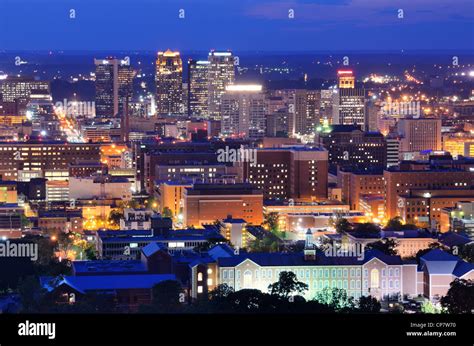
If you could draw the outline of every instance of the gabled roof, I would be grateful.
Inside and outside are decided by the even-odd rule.
[[[458,277],[461,277],[471,271],[474,270],[474,264],[463,261],[459,261],[455,268],[453,272],[454,275]]]
[[[215,260],[219,258],[225,257],[229,257],[234,256],[234,250],[227,244],[219,244],[208,250],[208,252],[209,256]]]
[[[426,261],[434,261],[438,262],[443,261],[456,261],[454,262],[460,261],[458,257],[448,253],[439,249],[433,249],[421,257],[421,260]]]
[[[40,279],[41,285],[49,291],[52,291],[61,285],[67,285],[80,292],[107,290],[151,288],[156,284],[168,280],[176,280],[176,276],[173,274],[144,274],[142,275],[111,275],[89,276],[65,276],[55,283],[52,277],[41,277]]]
[[[448,233],[444,233],[439,236],[439,242],[448,247],[459,246],[467,244],[472,242],[472,240],[466,236],[458,233],[452,232],[446,232]]]
[[[72,263],[75,275],[77,275],[116,274],[120,273],[125,274],[135,273],[139,274],[148,272],[145,266],[140,260],[88,260],[86,261],[73,261]]]
[[[470,271],[474,269],[474,264],[468,263],[462,260],[458,257],[448,253],[439,249],[434,249],[429,252],[420,258],[420,266],[422,270],[426,269],[429,274],[450,274],[454,275],[458,277],[462,276]]]
[[[400,265],[404,263],[399,256],[389,256],[384,254],[380,251],[375,249],[365,251],[363,259],[355,256],[327,256],[319,250],[317,250],[317,255],[315,260],[305,260],[303,253],[241,253],[240,255],[224,258],[218,258],[219,266],[228,267],[236,266],[248,259],[261,266],[316,266],[361,265],[375,258],[389,265]]]
[[[147,257],[149,257],[159,251],[166,251],[166,246],[161,243],[153,242],[150,243],[142,248],[142,253]]]

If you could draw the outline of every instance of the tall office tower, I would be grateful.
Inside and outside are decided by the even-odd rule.
[[[95,72],[96,76],[95,87],[95,97],[96,117],[101,118],[114,118],[118,112],[118,60],[113,58],[107,58],[105,59],[95,59],[94,61],[96,68]]]
[[[188,113],[190,116],[201,117],[208,117],[209,97],[209,77],[208,79],[210,62],[208,61],[198,61],[191,59],[188,62]]]
[[[120,116],[124,116],[125,112],[124,106],[127,104],[130,105],[133,95],[133,80],[136,75],[136,71],[128,64],[123,63],[118,66],[118,113]]]
[[[186,109],[183,109],[182,94],[182,61],[179,52],[172,52],[170,49],[165,52],[158,52],[158,57],[156,61],[156,73],[155,77],[156,87],[156,92],[157,114],[184,114]]]
[[[355,88],[355,77],[352,70],[339,70],[337,71],[338,79],[338,88],[340,89],[344,89],[348,88],[351,89]]]
[[[30,99],[31,93],[45,93],[50,94],[50,84],[46,81],[39,81],[26,77],[21,77],[7,76],[7,77],[0,79],[0,100],[1,102],[0,107],[4,115],[5,114],[26,115],[26,107]]]
[[[226,87],[226,91],[221,98],[221,112],[222,116],[221,123],[221,133],[225,136],[234,136],[246,138],[251,138],[255,139],[264,137],[265,133],[265,96],[260,85],[252,85],[234,84]]]
[[[398,133],[401,137],[400,152],[418,152],[426,150],[432,150],[434,151],[442,149],[441,134],[441,119],[425,118],[404,118],[399,120],[398,125]]]
[[[183,82],[185,83],[182,83],[182,108],[185,115],[189,115],[189,87],[187,82]]]
[[[314,134],[315,130],[318,125],[322,124],[322,120],[320,114],[321,96],[321,92],[318,90],[307,90],[306,95],[306,103],[307,105],[306,116],[303,123],[304,126],[302,130],[304,134]]]
[[[387,168],[391,166],[395,166],[399,164],[400,144],[400,138],[396,135],[392,133],[390,133],[385,137],[386,143],[386,148],[387,152],[386,159]]]
[[[352,70],[338,70],[338,88],[333,95],[333,124],[350,125],[361,125],[363,129],[369,128],[366,114],[366,90],[355,88],[355,77]]]
[[[380,103],[375,100],[371,100],[367,102],[366,113],[366,119],[365,130],[368,131],[379,131],[378,124],[379,126],[379,119],[380,119],[382,115]]]
[[[123,105],[126,100],[131,101],[133,90],[133,79],[136,73],[131,68],[128,61],[109,57],[105,59],[95,59],[94,62],[96,67],[95,96],[96,117],[101,118],[115,118],[123,112]]]
[[[233,84],[235,79],[235,74],[234,59],[231,52],[223,52],[211,51],[208,56],[209,66],[209,75],[208,73],[209,82],[208,86],[209,92],[209,116],[214,119],[219,120],[221,119],[220,109],[222,96],[225,92],[227,86]]]
[[[350,125],[359,125],[365,128],[367,123],[366,118],[366,93],[364,89],[347,88],[343,88],[337,90],[333,95],[333,124]]]
[[[333,110],[333,95],[335,91],[335,90],[328,89],[326,90],[321,90],[320,93],[321,96],[320,101],[320,121],[321,123],[325,123],[332,124]]]
[[[330,131],[323,133],[320,139],[323,145],[328,151],[329,164],[334,168],[336,166],[347,169],[357,170],[386,169],[386,156],[387,152],[385,139],[381,133],[375,132],[363,132],[359,126],[351,125],[332,125]]]
[[[35,131],[43,137],[47,137],[51,139],[59,140],[63,138],[58,117],[55,114],[54,107],[51,96],[46,90],[41,93],[39,91],[31,94],[28,104],[26,106],[26,118],[31,122],[33,131]]]

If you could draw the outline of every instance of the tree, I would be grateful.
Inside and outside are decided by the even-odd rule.
[[[278,221],[278,213],[276,212],[269,212],[271,213],[266,213],[264,216],[264,220],[263,224],[265,229],[272,231],[277,231],[279,230]]]
[[[380,232],[380,228],[376,225],[372,223],[360,223],[362,224],[357,224],[356,228],[355,226],[355,231],[369,235],[378,236],[379,236]]]
[[[353,311],[355,306],[353,298],[348,296],[346,291],[344,289],[325,287],[323,290],[317,293],[314,299],[320,303],[328,306],[337,312]]]
[[[297,280],[297,276],[292,272],[283,271],[279,275],[279,280],[276,282],[268,286],[271,295],[276,295],[286,299],[291,295],[295,293],[301,294],[308,290],[308,285],[304,283]]]
[[[114,227],[118,227],[120,225],[120,221],[123,217],[123,212],[119,210],[115,209],[114,209],[110,211],[107,222],[108,221],[110,224],[110,225]]]
[[[167,280],[157,284],[153,286],[152,290],[153,300],[153,304],[159,312],[172,312],[177,311],[182,302],[182,288],[180,283],[174,280]]]
[[[262,240],[258,239],[252,240],[247,243],[247,247],[250,252],[278,252],[280,249],[280,245],[277,239],[270,237],[264,237]]]
[[[384,238],[380,240],[372,243],[367,244],[366,249],[375,249],[380,251],[387,255],[392,256],[397,255],[396,246],[397,246],[397,242],[393,239],[388,238]]]
[[[429,301],[425,301],[421,306],[421,312],[427,314],[437,314],[442,312],[442,310],[433,305],[433,303]]]
[[[358,307],[360,312],[369,313],[376,313],[380,312],[381,306],[380,302],[374,297],[370,296],[361,296],[358,301]]]
[[[84,252],[87,259],[88,260],[97,260],[97,253],[95,249],[93,244],[88,244],[85,249]]]
[[[432,242],[434,243],[430,243],[427,248],[423,249],[420,249],[415,256],[417,263],[419,263],[421,257],[427,253],[434,249],[439,249],[444,250],[443,246],[441,244],[437,242]]]
[[[62,258],[65,259],[72,257],[72,248],[74,244],[74,237],[75,239],[74,233],[70,232],[61,232],[56,236],[57,240],[58,251],[59,251]]]
[[[173,214],[172,210],[168,207],[164,207],[162,211],[162,216],[165,217],[169,218],[173,218]]]
[[[406,224],[404,225],[401,218],[398,216],[393,218],[388,221],[385,227],[392,230],[396,231],[405,230],[409,230],[418,229],[418,227],[416,225],[412,224]]]
[[[449,313],[458,314],[470,314],[474,309],[474,283],[472,280],[456,279],[450,284],[450,289],[448,290],[447,295],[441,298],[441,305],[447,309]]]
[[[18,290],[20,297],[22,308],[22,312],[37,312],[39,307],[38,292],[39,294],[40,288],[39,281],[36,277],[32,276],[28,276],[20,280],[18,287]]]
[[[25,214],[20,214],[21,224],[22,228],[26,228],[31,227],[32,223],[29,218],[24,215]]]
[[[460,247],[459,256],[459,257],[468,262],[473,263],[474,263],[474,243],[469,243],[471,244],[466,244]]]
[[[209,296],[210,300],[215,300],[213,301],[221,300],[225,300],[230,294],[234,292],[233,288],[226,284],[219,284],[215,289],[210,292],[209,291]]]
[[[335,226],[336,232],[340,234],[348,232],[348,231],[352,230],[352,225],[347,219],[343,218],[338,218],[335,223]]]
[[[245,312],[249,313],[262,312],[274,312],[279,306],[281,302],[279,297],[270,295],[266,293],[262,293],[259,289],[243,289],[236,292],[231,293],[226,299],[230,306],[232,312]]]

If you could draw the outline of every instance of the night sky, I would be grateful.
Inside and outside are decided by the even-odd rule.
[[[466,50],[474,48],[474,0],[322,0],[318,1],[302,0],[287,1],[267,0],[0,0],[0,50],[156,50],[170,48],[184,51],[216,49],[230,49],[244,51],[313,51],[336,50],[405,50],[432,49]],[[404,19],[398,19],[398,8],[404,10]],[[70,9],[76,10],[76,19],[70,19]],[[184,9],[185,19],[179,19],[179,9]],[[289,18],[289,9],[294,10],[294,19]]]

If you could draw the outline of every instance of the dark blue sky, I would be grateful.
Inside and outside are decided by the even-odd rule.
[[[159,0],[0,0],[0,49],[15,50],[155,50],[168,48],[183,50],[207,50],[211,48],[257,51],[373,50],[456,49],[462,50],[474,49],[474,0],[319,0]],[[70,8],[76,10],[76,19],[69,19]],[[185,18],[180,20],[178,16],[180,8],[185,10]],[[404,10],[404,19],[398,19],[398,9]],[[294,9],[294,19],[287,18],[290,9]]]

